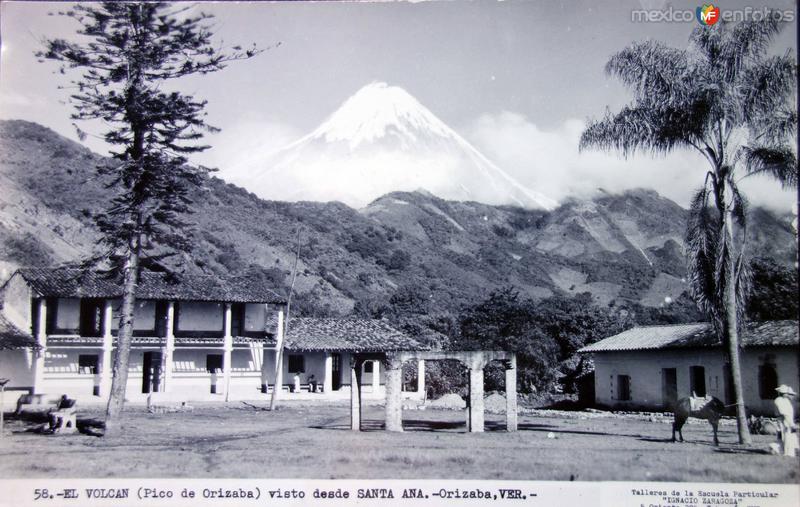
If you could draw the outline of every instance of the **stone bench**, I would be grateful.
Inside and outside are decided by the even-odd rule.
[[[49,428],[52,433],[59,434],[73,433],[77,431],[76,401],[68,398],[66,395],[59,396],[44,394],[24,394],[17,400],[16,415],[29,414],[36,414],[38,417],[46,415],[49,423]]]
[[[61,400],[61,396],[46,394],[23,394],[17,399],[15,415],[19,415],[23,413],[48,413],[57,409]]]

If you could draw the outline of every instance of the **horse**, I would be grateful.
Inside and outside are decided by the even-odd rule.
[[[687,397],[679,399],[676,403],[674,413],[674,420],[672,428],[672,441],[676,443],[676,430],[680,437],[680,442],[684,441],[682,434],[682,428],[689,416],[708,420],[713,429],[714,443],[715,447],[719,445],[718,434],[718,423],[725,409],[724,403],[716,397],[708,396],[710,397]]]

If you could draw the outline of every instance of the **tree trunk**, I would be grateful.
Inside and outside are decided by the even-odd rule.
[[[725,270],[724,304],[725,312],[724,333],[725,333],[731,367],[732,384],[736,406],[736,416],[739,440],[739,444],[750,444],[752,440],[748,426],[742,387],[740,360],[738,342],[738,325],[736,291],[736,278],[735,263],[731,252]],[[728,236],[728,244],[733,245],[733,233],[732,214],[730,210],[726,208],[724,214],[725,223],[722,232]]]
[[[117,341],[116,353],[114,361],[112,383],[107,407],[105,425],[105,436],[117,436],[120,432],[120,419],[124,406],[128,375],[130,353],[133,330],[135,302],[135,291],[138,283],[139,251],[140,238],[136,238],[130,246],[124,270],[124,281],[121,311]]]

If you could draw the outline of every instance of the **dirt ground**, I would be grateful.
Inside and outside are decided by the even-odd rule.
[[[415,479],[631,480],[660,481],[799,483],[799,460],[768,455],[766,450],[775,437],[756,435],[752,447],[736,446],[735,425],[721,426],[719,448],[713,446],[710,426],[701,420],[684,426],[685,443],[672,443],[669,422],[639,418],[573,414],[568,417],[546,412],[520,416],[518,433],[506,433],[504,415],[486,414],[487,430],[484,434],[465,434],[464,411],[440,410],[404,410],[404,433],[384,432],[382,407],[364,407],[364,432],[349,431],[349,408],[345,405],[314,405],[286,404],[274,412],[235,403],[225,405],[195,407],[192,412],[149,414],[141,407],[128,407],[125,435],[114,440],[91,435],[100,431],[100,409],[81,411],[79,422],[81,434],[60,436],[38,433],[36,422],[9,418],[0,448],[0,478],[71,477],[192,477]]]

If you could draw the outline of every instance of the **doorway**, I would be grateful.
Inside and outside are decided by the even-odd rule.
[[[662,402],[666,410],[673,410],[677,401],[677,368],[662,368]]]
[[[151,352],[144,352],[143,357],[142,393],[159,392],[159,388],[161,380],[162,358],[162,352],[149,351]]]
[[[331,388],[334,392],[341,388],[341,355],[337,353],[331,354],[332,362],[332,371]]]
[[[690,366],[690,391],[692,396],[705,397],[707,393],[705,374],[705,368],[702,366]]]

